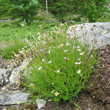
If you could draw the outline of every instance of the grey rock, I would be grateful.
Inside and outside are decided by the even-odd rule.
[[[46,101],[42,99],[36,99],[36,103],[39,110],[40,108],[40,110],[45,107],[46,103]]]
[[[2,79],[2,74],[6,75],[7,69],[4,69],[0,68],[0,79]]]
[[[0,92],[0,105],[4,106],[9,105],[15,105],[25,103],[27,101],[28,97],[30,94],[21,92],[22,91],[4,91]]]
[[[13,69],[12,68],[8,69],[0,68],[0,87],[6,86],[7,84],[7,87],[11,86],[11,88],[13,84],[15,86],[16,85],[17,90],[19,88],[18,85],[20,84],[20,80],[21,76],[19,73],[23,71],[24,69],[25,71],[25,69],[29,64],[31,60],[32,59],[24,59],[24,60],[21,65]]]
[[[21,65],[16,68],[13,69],[11,73],[11,76],[9,78],[10,81],[10,85],[15,84],[15,85],[19,85],[20,80],[21,76],[19,73],[25,69],[29,64],[32,59],[25,59],[22,63]]]
[[[7,83],[9,83],[8,76],[7,71],[8,73],[8,69],[4,69],[0,68],[0,87],[1,87]]]
[[[110,44],[110,22],[102,23],[98,23],[98,22],[96,23],[87,23],[71,26],[70,26],[67,32],[68,38],[72,38],[71,39],[75,38],[75,37],[79,39],[80,43],[81,42],[87,41],[85,42],[89,45],[90,49],[94,46],[97,48],[98,48],[107,44]]]

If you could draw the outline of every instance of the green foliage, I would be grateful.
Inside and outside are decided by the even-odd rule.
[[[59,0],[61,1],[57,0],[50,0],[48,1],[49,11],[51,11],[60,21],[61,19],[63,23],[64,21],[65,16],[73,14],[74,16],[74,14],[78,14],[82,17],[79,18],[83,17],[89,19],[90,22],[94,22],[103,15],[103,11],[104,13],[107,9],[105,5],[107,4],[107,1],[105,0]],[[43,5],[44,7],[46,6],[44,5]]]
[[[17,21],[14,21],[10,23],[0,23],[0,52],[2,52],[2,56],[5,58],[10,59],[13,57],[13,52],[18,53],[18,50],[22,50],[20,49],[26,45],[28,44],[25,43],[21,41],[25,41],[23,40],[27,39],[30,41],[33,41],[34,40],[33,37],[37,38],[37,33],[44,33],[50,31],[51,31],[54,26],[59,25],[59,23],[42,23],[44,22],[40,23],[42,22],[38,23],[32,23],[31,25],[27,25],[22,23],[18,25],[18,23],[16,24]],[[2,46],[7,48],[2,48],[1,44],[2,45],[3,44],[5,46]]]
[[[19,53],[19,49],[20,51],[25,45],[26,47],[27,43],[25,43],[19,40],[15,40],[17,41],[11,42],[11,43],[6,46],[8,47],[2,48],[0,49],[1,53],[1,56],[7,59],[12,59],[14,55],[14,53],[18,54]]]
[[[74,15],[79,15],[78,19],[77,20],[78,22],[82,20],[81,19],[82,17],[86,19],[87,20],[89,19],[90,22],[96,22],[97,20],[98,19],[104,16],[104,12],[108,11],[107,10],[107,5],[109,2],[109,0],[47,0],[48,2],[48,8],[50,13],[54,14],[55,17],[60,21],[65,22],[67,20],[74,20]],[[36,16],[37,13],[39,9],[43,9],[46,10],[45,1],[46,0],[0,0],[0,17],[1,19],[5,18],[21,18],[19,19],[24,20],[28,23],[31,23],[33,19],[42,20],[47,20],[47,16],[46,12],[43,14],[44,16]],[[49,18],[48,20],[50,20]],[[13,14],[13,17],[12,16]],[[9,17],[10,16],[12,17]]]
[[[110,1],[108,0],[107,1],[109,5],[108,6],[107,5],[108,9],[100,18],[99,17],[97,21],[100,22],[110,22]]]
[[[48,16],[47,18],[46,10],[42,9],[37,9],[39,10],[36,10],[37,15],[34,17],[34,20],[43,21],[52,21],[50,22],[58,21],[55,16],[51,13],[49,11]]]
[[[71,13],[74,11],[72,10],[73,8],[71,4],[71,0],[65,0],[67,1],[63,0],[60,0],[59,2],[59,0],[53,4],[52,3],[51,7],[48,8],[54,13],[57,18],[62,20],[63,23],[63,17],[69,13],[70,12]]]
[[[27,25],[23,23],[22,23],[18,25],[18,22],[16,25],[16,21],[14,21],[10,23],[0,23],[0,42],[5,42],[3,41],[7,42],[16,41],[16,39],[22,40],[26,38],[31,39],[31,36],[36,36],[37,34],[37,32],[41,32],[43,33],[51,30],[53,26],[54,27],[55,25],[59,25],[59,23],[50,23],[40,22],[32,23],[31,25]],[[21,25],[23,24],[24,26]]]
[[[110,11],[106,13],[96,21],[100,22],[110,22]]]
[[[50,12],[52,12],[58,20],[62,21],[63,23],[64,21],[63,17],[69,13],[73,13],[73,7],[72,9],[73,5],[71,0],[48,0],[48,4],[49,8],[48,6]],[[44,9],[45,8],[45,4],[42,3],[46,3],[45,2],[41,3],[43,4]]]
[[[35,16],[35,11],[37,7],[38,3],[37,0],[10,0],[12,4],[12,9],[13,7],[12,13],[14,13],[14,17],[19,17],[21,19],[26,21],[26,23],[31,23],[33,19],[34,14]]]
[[[105,6],[107,4],[106,0],[85,0],[79,1],[75,0],[78,4],[77,3],[78,7],[78,13],[82,15],[81,16],[88,18],[90,22],[93,22],[97,21],[98,17],[99,19],[107,9]]]
[[[70,101],[74,101],[74,98],[78,95],[81,90],[86,88],[85,86],[90,74],[94,69],[93,68],[94,64],[96,64],[97,53],[93,50],[90,55],[90,53],[88,49],[88,47],[84,42],[83,46],[77,39],[68,39],[66,35],[65,37],[65,33],[62,29],[55,27],[55,28],[52,33],[51,31],[51,36],[46,35],[42,36],[39,36],[37,40],[39,43],[36,42],[36,50],[38,50],[38,53],[34,60],[25,74],[26,81],[25,84],[28,88],[28,89],[33,96],[31,97],[36,98],[45,98],[45,99],[57,102],[64,100],[64,101],[68,100]],[[54,30],[57,29],[57,31]]]
[[[8,0],[0,0],[0,19],[4,17],[5,19],[5,17],[10,15],[11,7],[10,1]]]

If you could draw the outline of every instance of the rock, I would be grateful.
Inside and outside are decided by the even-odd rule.
[[[21,76],[19,73],[25,69],[29,64],[31,60],[32,59],[25,59],[22,63],[21,65],[16,68],[13,69],[11,73],[11,76],[9,78],[11,86],[13,84],[17,84],[15,85],[19,84]]]
[[[0,88],[7,85],[6,89],[7,87],[10,88],[11,86],[11,89],[14,88],[13,90],[19,89],[20,81],[22,78],[21,79],[22,75],[21,77],[20,72],[22,73],[29,64],[31,60],[32,59],[27,58],[29,59],[25,59],[20,66],[17,67],[13,69],[11,68],[8,69],[0,68]]]
[[[38,107],[39,110],[40,108],[40,110],[45,107],[46,103],[46,101],[42,99],[36,99],[36,103]]]
[[[4,86],[5,84],[9,83],[7,71],[8,71],[8,69],[4,69],[0,68],[0,87]]]
[[[0,68],[0,109],[4,109],[6,107],[7,109],[7,105],[9,107],[15,106],[14,105],[16,105],[15,108],[15,110],[16,110],[16,107],[20,107],[20,105],[26,102],[28,98],[28,97],[30,94],[22,92],[26,88],[22,89],[22,91],[19,91],[19,84],[21,83],[19,83],[21,79],[22,75],[21,77],[20,72],[23,72],[28,65],[30,63],[31,59],[25,59],[21,64],[21,65],[13,69],[11,68],[6,69],[2,68]],[[13,91],[13,90],[17,90],[18,91]],[[10,90],[12,91],[9,91]]]
[[[0,92],[0,104],[1,106],[12,105],[16,105],[24,103],[27,101],[28,97],[30,94],[21,92],[22,91],[4,91]]]
[[[87,23],[71,26],[70,26],[67,32],[68,36],[68,38],[75,38],[75,37],[79,39],[79,41],[84,42],[84,38],[85,39],[87,44],[88,44],[90,49],[91,49],[93,45],[97,48],[98,48],[107,44],[110,44],[110,22],[102,23],[98,23],[99,22],[95,23]]]

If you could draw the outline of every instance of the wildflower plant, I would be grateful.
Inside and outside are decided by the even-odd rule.
[[[27,70],[27,72],[25,75],[26,80],[25,84],[28,88],[29,92],[32,93],[32,98],[45,98],[45,99],[57,102],[62,101],[62,100],[65,101],[69,100],[70,101],[74,101],[74,98],[78,95],[81,90],[86,88],[86,82],[87,82],[90,75],[94,70],[93,68],[97,61],[97,52],[95,52],[95,50],[90,51],[88,48],[87,44],[84,42],[83,44],[79,42],[79,40],[75,38],[73,39],[68,39],[64,31],[64,29],[60,29],[60,27],[57,32],[56,30],[45,36],[39,37],[36,44],[36,49],[38,52],[34,60],[30,65]],[[92,54],[92,58],[91,56]]]

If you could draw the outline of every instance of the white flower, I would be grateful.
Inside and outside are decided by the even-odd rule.
[[[65,58],[63,59],[68,61],[70,59],[66,57],[63,57]]]
[[[82,62],[79,62],[79,66],[81,63]]]
[[[39,37],[40,33],[40,32],[38,32],[37,34]]]
[[[66,57],[63,58],[66,60]]]
[[[80,47],[81,46],[76,47],[79,49]]]
[[[32,84],[31,82],[30,86],[34,86],[33,82]]]
[[[77,51],[80,52],[81,52],[81,49],[78,48]]]
[[[22,28],[24,25],[25,24],[21,24]]]
[[[89,56],[92,58],[93,58],[93,55]]]
[[[32,35],[33,38],[36,36]]]
[[[81,61],[81,58],[79,58],[78,61]]]
[[[92,65],[91,69],[95,68],[93,67]]]
[[[46,62],[45,59],[42,59],[42,62],[45,63]]]
[[[67,41],[66,46],[70,46],[70,45]]]
[[[75,62],[75,65],[80,65],[82,63],[80,62]]]
[[[65,44],[61,44],[60,47],[61,47]]]
[[[59,69],[58,71],[57,69],[57,73],[60,73]]]
[[[24,52],[23,51],[19,51],[19,53],[23,54]]]
[[[47,43],[44,41],[42,41],[43,45],[45,45]]]
[[[79,54],[82,55],[85,53],[83,52],[81,53]]]
[[[75,62],[76,65],[80,64],[78,63],[80,62]]]
[[[78,70],[77,73],[80,74],[81,72],[81,70]]]
[[[41,36],[40,37],[39,35],[38,40],[40,40]]]
[[[54,93],[54,89],[53,91],[50,92],[53,93]]]
[[[57,96],[61,93],[56,92],[55,91],[55,96]]]
[[[51,44],[53,41],[53,39],[50,39]]]
[[[52,61],[49,61],[48,64],[52,63]]]
[[[57,29],[57,26],[53,27],[56,29]]]
[[[47,32],[46,34],[45,32],[43,35],[44,38],[48,36]]]
[[[76,48],[76,46],[73,46],[73,48]]]
[[[50,50],[46,53],[49,53],[49,55],[51,51]]]
[[[27,38],[26,38],[22,41],[26,42],[29,42]]]
[[[63,22],[62,24],[61,22],[60,26],[64,26]]]
[[[40,71],[42,68],[43,67],[39,67],[38,70]]]
[[[68,50],[64,50],[64,53],[67,53]]]

